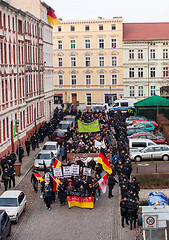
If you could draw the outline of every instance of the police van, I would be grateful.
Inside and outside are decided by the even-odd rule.
[[[113,105],[109,110],[109,111],[113,110],[114,111],[119,111],[117,110],[124,111],[128,111],[128,109],[132,109],[130,108],[134,109],[134,103],[138,102],[137,101],[137,99],[129,98],[121,98],[123,99],[119,99],[115,100]]]

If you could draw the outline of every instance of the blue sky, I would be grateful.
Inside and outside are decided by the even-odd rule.
[[[66,20],[75,20],[96,19],[100,16],[106,19],[106,18],[119,17],[123,16],[123,22],[169,22],[169,0],[159,0],[161,1],[153,0],[140,0],[142,1],[134,0],[116,0],[118,1],[110,0],[53,0],[42,0],[52,7],[55,11],[57,17]]]

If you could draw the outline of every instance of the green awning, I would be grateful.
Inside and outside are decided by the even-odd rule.
[[[158,106],[159,107],[169,107],[169,100],[160,96],[156,95],[153,96],[137,102],[133,105],[137,108],[138,107],[154,107],[152,106],[156,107]]]

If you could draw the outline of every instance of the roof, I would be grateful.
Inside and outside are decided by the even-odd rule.
[[[18,190],[7,190],[9,191],[5,191],[0,197],[1,198],[14,198],[18,197],[18,195],[22,192]]]
[[[152,106],[158,107],[156,106],[163,107],[169,107],[169,100],[160,96],[156,95],[153,96],[137,102],[133,105],[137,108],[138,107],[154,107]]]
[[[142,41],[161,40],[169,40],[169,22],[163,22],[159,23],[124,23],[123,26],[123,41]]]

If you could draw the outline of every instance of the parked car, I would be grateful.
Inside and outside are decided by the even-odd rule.
[[[0,197],[0,210],[5,210],[7,213],[11,221],[19,222],[18,221],[18,219],[20,215],[21,215],[24,210],[25,212],[26,204],[26,198],[25,194],[21,191],[17,190],[7,190],[9,191],[5,191]]]
[[[152,134],[147,132],[148,133],[137,133],[130,136],[132,140],[133,139],[149,139],[156,143],[157,144],[166,144],[166,141],[163,139],[161,139],[157,137]]]
[[[73,127],[75,127],[76,123],[76,116],[72,115],[66,115],[64,118],[65,121],[72,121],[73,123]]]
[[[130,116],[130,117],[126,119],[126,125],[132,125],[133,121],[137,119],[139,119],[148,120],[144,117],[142,116]]]
[[[64,142],[66,138],[67,135],[66,132],[60,129],[56,129],[53,133],[51,137],[51,141],[56,141],[60,144]]]
[[[130,152],[137,151],[149,146],[156,145],[153,141],[146,139],[129,139],[129,150]]]
[[[137,162],[141,161],[142,160],[149,160],[153,159],[153,160],[157,159],[161,159],[165,161],[168,161],[169,159],[169,146],[167,145],[157,145],[155,146],[149,146],[139,151],[135,152],[131,152],[130,155],[131,160],[133,160]]]
[[[147,131],[141,128],[128,128],[127,131],[127,136],[130,136],[136,133],[140,133],[147,132]]]
[[[0,239],[4,240],[7,239],[8,235],[9,236],[11,232],[11,222],[9,217],[5,210],[0,210],[0,224],[1,222],[0,227]]]
[[[132,127],[139,128],[143,128],[141,129],[151,132],[149,131],[154,131],[155,129],[155,127],[152,123],[148,122],[143,122],[145,123],[141,123],[137,125],[133,126]],[[131,128],[130,126],[127,128]]]
[[[43,146],[41,150],[48,151],[54,152],[53,153],[55,157],[58,157],[60,153],[60,147],[58,143],[58,142],[51,141],[53,142],[49,141],[51,142],[46,142]]]
[[[58,125],[58,129],[60,129],[66,132],[67,132],[68,127],[71,128],[73,127],[73,122],[71,121],[67,121],[63,120],[61,121],[60,121]]]
[[[147,123],[148,122],[152,123],[155,127],[156,129],[158,126],[158,124],[154,121],[150,121],[142,119],[138,119],[133,121],[132,126],[137,124],[138,125],[141,123],[145,123],[146,122]]]
[[[47,151],[41,150],[35,158],[34,161],[34,169],[41,170],[45,169],[44,168],[44,161],[46,166],[48,168],[50,168],[52,164],[54,161],[54,156],[53,152],[49,151]]]

